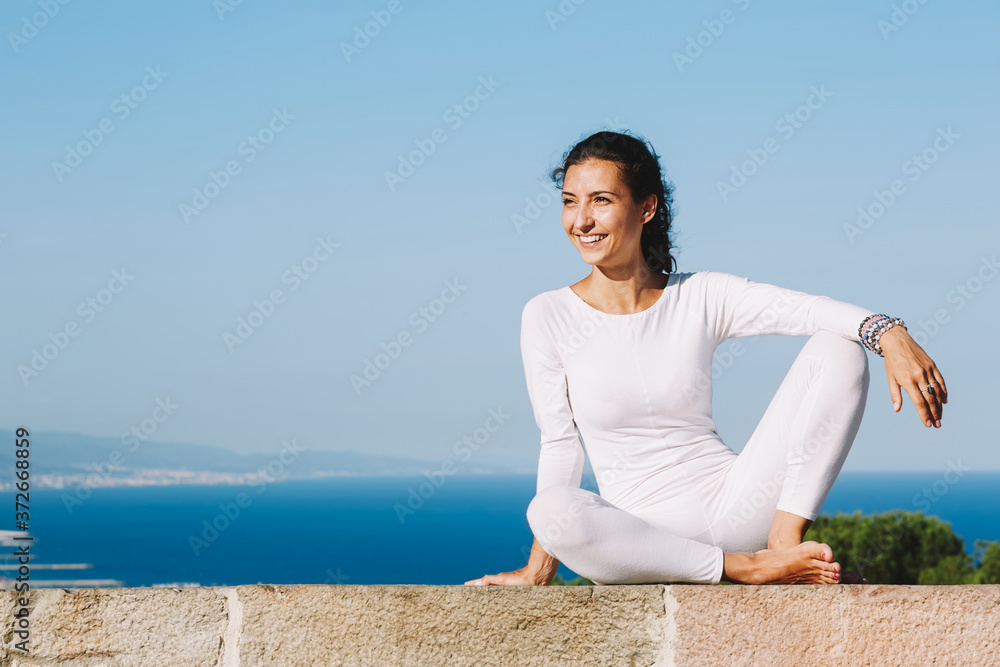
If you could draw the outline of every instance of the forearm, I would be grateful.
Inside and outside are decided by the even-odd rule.
[[[525,575],[529,577],[537,585],[547,585],[551,582],[555,575],[559,565],[559,561],[545,552],[536,538],[534,539],[528,563],[524,569]]]

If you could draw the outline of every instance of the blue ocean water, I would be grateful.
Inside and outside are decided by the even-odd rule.
[[[430,494],[425,483],[423,505],[409,513],[399,514],[426,477],[341,478],[270,483],[266,487],[186,486],[96,489],[83,503],[67,507],[64,490],[35,490],[30,494],[34,563],[92,563],[92,570],[32,570],[32,579],[118,579],[128,586],[180,583],[208,585],[337,583],[352,584],[458,584],[481,575],[517,569],[524,564],[533,539],[524,512],[536,488],[534,475],[450,477]],[[1000,472],[965,472],[950,484],[942,473],[841,473],[821,513],[849,512],[920,511],[949,521],[972,553],[974,539],[1000,540]],[[5,492],[0,498],[8,498],[13,521],[13,495]],[[560,573],[569,579],[577,575],[562,566]]]

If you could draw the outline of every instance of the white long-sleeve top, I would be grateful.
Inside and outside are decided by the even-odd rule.
[[[859,325],[874,312],[853,304],[713,271],[672,273],[658,301],[646,310],[630,314],[607,314],[587,304],[568,286],[538,294],[527,302],[522,311],[520,344],[528,392],[541,439],[536,491],[555,485],[581,486],[585,443],[601,496],[623,509],[643,506],[671,479],[665,470],[699,459],[699,463],[711,467],[729,461],[734,452],[720,439],[712,415],[712,361],[715,348],[728,338],[767,334],[806,336],[826,329],[860,344]]]

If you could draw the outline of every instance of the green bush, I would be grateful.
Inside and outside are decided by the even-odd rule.
[[[1000,543],[977,540],[975,554],[971,556],[965,552],[963,539],[955,535],[950,524],[922,514],[897,510],[881,514],[862,515],[860,511],[850,514],[839,513],[835,516],[819,515],[804,539],[828,544],[843,570],[857,572],[867,577],[871,584],[973,584],[1000,583]]]

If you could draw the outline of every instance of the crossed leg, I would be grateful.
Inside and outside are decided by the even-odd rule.
[[[754,552],[769,546],[778,549],[797,545],[816,516],[845,460],[861,422],[869,380],[867,357],[861,345],[824,330],[810,337],[796,359],[746,447],[729,466],[715,467],[701,478],[688,467],[677,471],[677,483],[690,487],[702,509],[691,507],[689,498],[674,495],[667,503],[645,505],[641,513],[624,511],[598,495],[576,487],[552,486],[537,493],[528,508],[528,524],[545,551],[595,583],[717,583],[722,580],[728,552]],[[705,529],[691,534],[691,513],[698,511]],[[669,517],[687,513],[682,523],[672,523]],[[815,563],[811,567],[821,569],[827,564]]]
[[[730,466],[709,498],[715,519],[711,532],[715,542],[727,550],[752,551],[765,548],[778,549],[799,544],[808,528],[817,516],[845,461],[861,424],[867,398],[869,373],[866,351],[860,344],[826,331],[820,331],[809,338],[792,365],[747,444]]]

